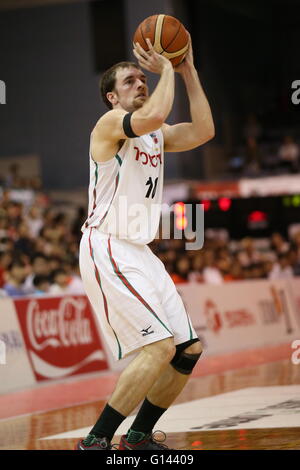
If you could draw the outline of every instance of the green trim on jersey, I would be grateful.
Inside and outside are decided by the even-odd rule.
[[[121,157],[117,154],[116,153],[115,157],[117,160],[120,166],[121,166],[123,162],[122,161]]]
[[[95,165],[96,165],[95,172],[95,186],[97,185],[98,179],[98,163],[94,161]]]
[[[193,339],[193,334],[190,321],[188,314],[187,315],[188,322],[190,335],[190,340]]]

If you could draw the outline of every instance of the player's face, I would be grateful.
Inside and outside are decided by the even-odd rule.
[[[124,109],[129,112],[133,112],[135,110],[139,108],[144,104],[148,97],[148,87],[146,82],[147,80],[142,70],[132,67],[128,68],[122,69],[117,70],[116,75],[115,95],[116,103],[113,107],[120,107]]]

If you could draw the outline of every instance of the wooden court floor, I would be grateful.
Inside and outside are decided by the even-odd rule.
[[[190,450],[211,450],[300,449],[300,365],[294,365],[288,358],[260,364],[235,368],[202,376],[198,374],[192,376],[186,387],[174,404],[161,419],[156,428],[165,431],[167,435],[166,443],[170,448]],[[84,436],[97,419],[110,393],[105,393],[101,400],[94,400],[69,406],[64,405],[48,411],[35,411],[4,418],[0,420],[0,450],[25,449],[53,450],[72,449],[80,436]],[[125,432],[134,417],[129,417],[121,426],[113,442],[118,443],[120,434]],[[17,394],[10,399],[17,404]],[[106,377],[100,378],[105,383]],[[71,386],[76,387],[76,381]]]

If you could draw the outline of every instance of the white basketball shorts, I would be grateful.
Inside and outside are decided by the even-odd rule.
[[[94,311],[99,320],[101,329],[112,351],[114,357],[118,360],[148,344],[170,337],[174,337],[174,344],[177,345],[198,337],[173,282],[163,264],[147,245],[136,245],[130,242],[110,237],[95,228],[89,228],[84,231],[80,245],[80,270],[85,290]]]

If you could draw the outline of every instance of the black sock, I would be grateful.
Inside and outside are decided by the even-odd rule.
[[[90,432],[90,433],[98,437],[106,437],[111,440],[117,429],[126,417],[122,415],[108,404],[107,404],[103,410],[98,420]]]
[[[143,403],[128,433],[134,435],[133,439],[136,440],[137,435],[132,433],[132,431],[138,433],[142,433],[139,439],[142,439],[143,435],[147,434],[151,432],[154,426],[159,419],[166,410],[165,408],[161,408],[154,405],[150,402],[146,398]]]

